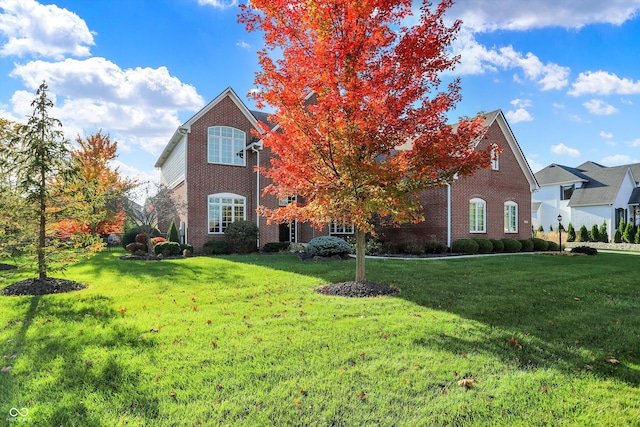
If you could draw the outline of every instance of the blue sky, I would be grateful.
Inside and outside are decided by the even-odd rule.
[[[119,142],[119,157],[116,164],[124,175],[156,180],[160,174],[152,166],[177,127],[230,85],[253,108],[245,94],[254,88],[253,77],[258,68],[255,52],[263,46],[260,34],[248,34],[237,21],[238,0],[0,0],[0,116],[19,121],[31,113],[29,105],[40,82],[46,80],[57,105],[53,115],[63,122],[68,139],[91,134],[101,128]],[[472,116],[479,112],[502,109],[534,172],[552,163],[576,166],[588,160],[611,166],[640,161],[640,0],[528,0],[458,0],[447,17],[464,21],[452,51],[461,56],[461,63],[446,79],[461,77],[463,99],[450,115],[452,122],[461,116]]]

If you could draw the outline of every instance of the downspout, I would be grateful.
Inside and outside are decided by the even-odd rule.
[[[451,249],[451,223],[452,225],[451,216],[451,184],[447,182],[446,181],[447,191],[447,247]]]
[[[256,224],[259,230],[260,228],[260,217],[258,209],[260,205],[260,173],[258,169],[260,166],[260,152],[264,148],[260,140],[256,142],[252,143],[249,147],[252,151],[257,154],[256,165]],[[258,233],[258,249],[260,246],[260,233]]]

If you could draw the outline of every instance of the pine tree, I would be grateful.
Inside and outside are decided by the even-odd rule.
[[[634,243],[636,244],[640,244],[640,227],[638,227],[635,234]]]
[[[576,235],[575,230],[571,222],[568,224],[567,237],[567,242],[575,242],[576,238]]]
[[[579,230],[579,235],[578,235],[580,243],[581,242],[588,242],[589,240],[589,233],[585,225],[582,225],[580,229]]]
[[[593,242],[599,242],[600,240],[600,235],[598,226],[594,224],[591,229],[590,236],[590,241]]]
[[[600,235],[600,242],[607,243],[609,242],[609,238],[608,233],[606,221],[603,221],[603,223],[600,227],[599,233]]]
[[[614,243],[622,243],[622,234],[621,234],[619,229],[616,229],[616,231],[614,237]]]
[[[627,222],[623,233],[622,236],[623,241],[627,243],[632,243],[634,240],[633,224],[631,222]]]
[[[179,237],[178,232],[175,221],[176,220],[172,219],[167,233],[167,240],[170,242],[178,242],[179,244]]]

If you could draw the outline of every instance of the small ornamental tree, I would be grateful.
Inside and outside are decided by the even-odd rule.
[[[590,241],[593,242],[599,242],[600,240],[599,227],[595,224],[594,224],[591,229],[590,234]]]
[[[636,244],[640,244],[640,227],[637,227],[636,232],[634,239],[634,243]]]
[[[179,244],[179,236],[177,228],[175,221],[175,219],[172,219],[167,233],[167,240],[170,242],[178,242]]]
[[[449,56],[449,47],[462,24],[458,21],[449,26],[444,23],[444,14],[453,4],[453,0],[441,0],[436,7],[425,1],[413,26],[403,26],[412,14],[413,2],[409,0],[300,0],[254,0],[242,5],[239,20],[250,31],[260,31],[264,36],[265,48],[258,53],[261,69],[256,76],[257,91],[251,93],[259,108],[269,103],[274,110],[271,120],[279,125],[273,130],[263,125],[263,143],[272,153],[271,166],[260,171],[273,182],[265,191],[280,198],[296,196],[305,203],[295,202],[276,209],[260,208],[260,212],[274,222],[307,221],[321,228],[332,221],[354,225],[356,237],[356,282],[365,282],[365,236],[374,232],[373,218],[383,218],[386,225],[423,220],[422,208],[416,194],[428,188],[444,185],[456,176],[466,176],[490,164],[492,145],[484,151],[475,149],[485,130],[482,126],[483,117],[462,120],[455,128],[446,124],[446,115],[460,99],[460,80],[455,80],[443,91],[439,75],[454,68],[459,58]]]
[[[619,229],[616,229],[614,237],[614,243],[623,243],[622,236]]]
[[[574,242],[576,239],[576,233],[574,228],[571,222],[568,224],[567,235],[567,242]]]
[[[622,238],[624,242],[629,243],[633,243],[635,235],[634,234],[634,228],[633,223],[630,221],[626,223],[624,231],[622,235]]]
[[[580,242],[588,242],[589,240],[589,233],[585,225],[582,225],[580,229],[579,230],[578,237]]]
[[[604,221],[602,225],[600,227],[599,232],[600,238],[600,242],[607,243],[609,242],[609,238],[606,221]]]
[[[625,219],[621,218],[618,225],[617,229],[622,237],[623,234],[625,229],[625,227],[626,225],[624,220]]]

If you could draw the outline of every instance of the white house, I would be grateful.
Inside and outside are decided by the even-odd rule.
[[[571,221],[576,231],[584,224],[589,230],[594,224],[599,226],[605,221],[611,241],[613,234],[611,230],[615,230],[621,219],[625,221],[640,221],[640,190],[638,180],[640,176],[640,163],[611,167],[603,166],[593,162],[587,162],[575,168],[556,164],[551,164],[534,175],[540,187],[532,196],[532,223],[537,229],[541,224],[546,231],[551,226],[556,230],[558,226],[557,216],[562,214],[562,225],[566,229]]]

